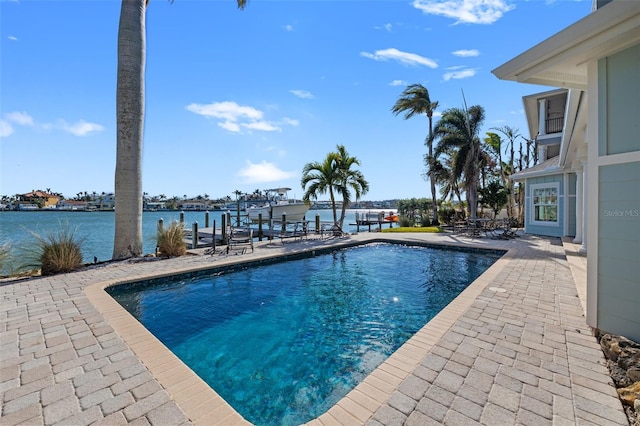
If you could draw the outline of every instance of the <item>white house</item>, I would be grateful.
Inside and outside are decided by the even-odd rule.
[[[524,170],[518,178],[529,182],[528,193],[531,208],[525,213],[545,212],[546,206],[553,203],[540,199],[552,195],[543,188],[558,188],[558,195],[570,200],[573,175],[575,175],[575,238],[582,243],[581,251],[587,251],[587,323],[592,327],[640,341],[640,1],[616,0],[595,0],[592,13],[492,71],[500,79],[567,89],[566,114],[557,156],[538,166],[538,170]],[[571,224],[562,223],[563,235],[570,235]],[[561,207],[563,215],[571,216],[570,203]],[[543,178],[556,185],[544,185],[548,182],[533,182],[533,178]],[[544,115],[539,112],[533,120]],[[550,224],[532,224],[542,226],[553,226]],[[557,175],[563,176],[561,184]]]
[[[65,199],[58,202],[56,207],[58,210],[81,211],[87,210],[89,202],[69,199]]]

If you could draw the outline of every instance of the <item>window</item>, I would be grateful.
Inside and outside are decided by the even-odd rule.
[[[533,224],[548,225],[558,225],[558,209],[559,187],[559,183],[552,183],[548,184],[539,184],[531,185],[531,204],[532,208],[531,223]]]

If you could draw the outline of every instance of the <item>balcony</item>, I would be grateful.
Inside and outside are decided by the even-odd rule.
[[[564,116],[560,117],[550,118],[545,119],[545,133],[548,134],[561,133],[563,130]]]

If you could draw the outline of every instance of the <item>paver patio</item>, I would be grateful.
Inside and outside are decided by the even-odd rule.
[[[255,253],[238,256],[215,256],[195,255],[153,262],[117,263],[69,274],[25,280],[0,282],[0,388],[2,404],[0,419],[2,425],[30,424],[113,425],[130,423],[144,425],[219,424],[244,424],[248,423],[101,289],[111,284],[169,274],[349,242],[383,238],[506,249],[510,251],[332,409],[310,423],[315,425],[350,424],[387,425],[468,424],[565,424],[624,425],[628,423],[604,363],[604,357],[584,318],[584,312],[574,278],[584,276],[584,260],[576,258],[575,247],[559,240],[525,236],[511,240],[470,239],[451,235],[365,233],[338,239],[256,244]]]

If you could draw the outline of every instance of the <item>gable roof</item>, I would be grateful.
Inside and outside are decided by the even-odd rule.
[[[54,194],[50,194],[42,191],[37,190],[39,191],[34,191],[24,194],[22,194],[22,197],[29,198],[60,198],[60,196]]]

